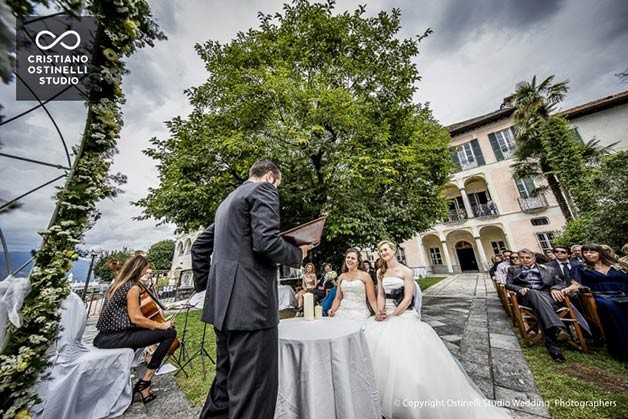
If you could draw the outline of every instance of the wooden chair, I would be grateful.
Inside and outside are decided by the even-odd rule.
[[[578,295],[584,312],[583,314],[591,327],[594,338],[600,340],[604,340],[605,338],[601,320],[598,313],[597,306],[594,296],[590,289],[587,287],[581,287]]]
[[[497,291],[501,302],[509,316],[512,322],[516,325],[516,319],[514,314],[513,307],[504,284],[497,283]]]
[[[538,317],[534,312],[532,308],[519,304],[517,298],[516,293],[512,291],[507,291],[507,296],[512,307],[512,312],[522,337],[528,346],[533,346],[543,337],[542,332],[539,327]]]
[[[532,308],[518,303],[517,294],[511,290],[507,292],[513,308],[513,313],[517,321],[517,325],[522,336],[528,346],[533,346],[544,336],[539,327],[538,317]],[[568,296],[565,296],[565,306],[559,308],[556,313],[567,328],[571,338],[566,342],[571,346],[588,354],[589,352],[582,330],[576,318],[572,304]]]

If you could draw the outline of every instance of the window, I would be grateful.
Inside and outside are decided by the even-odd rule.
[[[406,257],[405,250],[404,248],[400,247],[399,247],[396,253],[396,257],[399,262],[405,264]]]
[[[182,256],[184,253],[184,246],[182,242],[179,242],[178,246],[177,247],[177,254],[178,256]]]
[[[547,217],[540,217],[538,218],[534,218],[530,220],[532,225],[535,226],[548,225],[549,223],[549,221]]]
[[[494,256],[500,253],[504,250],[506,249],[506,247],[505,242],[500,240],[501,241],[490,241]]]
[[[504,158],[512,158],[513,152],[515,147],[515,143],[513,134],[511,129],[507,127],[507,129],[500,131],[494,133],[497,141],[498,146]]]
[[[551,250],[553,247],[552,240],[553,242],[553,233],[551,232],[547,232],[543,233],[537,233],[536,236],[540,246],[543,252],[547,250]]]
[[[470,143],[466,143],[458,147],[458,158],[460,163],[463,168],[475,165],[476,162],[472,147]]]
[[[429,251],[432,265],[442,265],[442,259],[441,255],[440,250],[439,248],[429,248]]]
[[[536,187],[531,177],[526,177],[518,179],[515,181],[520,197],[524,199],[532,197]]]

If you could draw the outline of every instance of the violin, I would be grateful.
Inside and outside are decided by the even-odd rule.
[[[141,290],[140,295],[140,310],[145,317],[150,319],[159,323],[165,323],[166,321],[162,314],[162,310],[166,311],[166,308],[148,289],[145,285],[140,282],[137,282]],[[176,337],[175,338],[170,347],[167,354],[171,355],[180,347],[180,343]]]

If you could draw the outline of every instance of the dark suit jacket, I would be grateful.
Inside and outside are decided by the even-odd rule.
[[[550,267],[551,267],[555,270],[562,281],[568,286],[572,283],[571,282],[572,276],[570,272],[566,275],[564,273],[561,266],[559,261],[558,260],[554,260],[544,265]],[[570,264],[572,269],[574,268],[575,264],[570,261],[569,264]]]
[[[550,291],[552,289],[562,289],[566,287],[565,283],[561,279],[555,269],[547,265],[537,264],[544,285],[543,286],[542,290]],[[530,288],[529,282],[521,278],[522,266],[511,266],[508,270],[506,288],[513,291],[517,292],[522,288]]]
[[[207,289],[202,316],[202,321],[213,324],[220,331],[250,331],[276,327],[279,321],[277,295],[276,264],[300,266],[302,261],[302,252],[298,247],[284,240],[280,235],[279,196],[277,190],[271,183],[246,181],[222,202],[216,212],[214,223],[198,236],[192,247],[192,267],[197,291]]]

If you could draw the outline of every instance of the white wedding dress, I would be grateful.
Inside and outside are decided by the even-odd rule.
[[[366,324],[366,334],[382,405],[382,414],[386,419],[425,418],[507,418],[511,415],[504,409],[494,407],[479,391],[443,343],[435,331],[426,323],[420,321],[419,316],[415,310],[411,309],[398,316],[391,317],[384,321],[376,321],[372,317]],[[396,277],[384,277],[382,281],[386,294],[404,285],[404,280]],[[342,307],[348,298],[358,298],[354,304],[364,304],[365,298],[357,293],[347,293],[342,300]],[[386,311],[390,315],[396,307],[392,299],[386,299]]]
[[[364,283],[360,279],[349,280],[343,279],[340,284],[343,298],[340,305],[336,311],[335,317],[355,320],[363,323],[370,317],[370,312],[366,304],[366,292]]]

